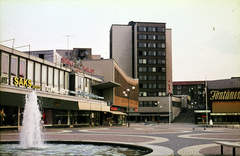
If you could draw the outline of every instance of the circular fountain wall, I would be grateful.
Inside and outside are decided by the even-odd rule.
[[[100,143],[94,144],[96,143],[90,144],[84,144],[80,142],[77,144],[68,143],[68,144],[61,142],[61,140],[58,144],[55,140],[56,143],[52,143],[44,144],[41,148],[33,147],[22,147],[17,144],[0,144],[0,155],[145,155],[152,152],[152,150],[151,149],[137,146],[133,146],[127,147],[128,145],[122,146],[124,145],[119,145],[115,144],[114,146],[110,145],[98,144]]]

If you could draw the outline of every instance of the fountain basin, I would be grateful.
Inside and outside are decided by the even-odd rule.
[[[150,153],[153,151],[152,149],[147,147],[129,144],[114,143],[102,142],[79,141],[59,141],[55,140],[57,141],[45,141],[43,147],[39,148],[21,148],[18,141],[2,141],[0,142],[1,152],[0,154],[7,155],[7,154],[20,155],[74,155],[145,155]]]

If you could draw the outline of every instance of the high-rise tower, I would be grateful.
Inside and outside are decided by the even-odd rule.
[[[112,25],[110,32],[110,58],[114,58],[128,75],[134,78],[139,78],[139,108],[137,116],[141,118],[134,118],[137,120],[141,120],[143,116],[149,120],[156,120],[156,116],[163,115],[169,113],[169,105],[168,101],[169,87],[172,93],[172,48],[171,29],[166,29],[166,23],[140,22],[135,22],[131,21],[126,25]],[[168,86],[170,81],[170,87]]]

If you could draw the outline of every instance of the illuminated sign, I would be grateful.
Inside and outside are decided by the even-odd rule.
[[[105,98],[97,95],[94,95],[94,94],[82,91],[69,91],[69,93],[82,96],[85,97],[87,97],[97,99],[102,99],[102,100]]]
[[[0,84],[3,84],[1,83],[6,84],[7,84],[7,79],[9,78],[5,77],[1,77],[0,75]]]
[[[239,101],[240,99],[240,91],[224,90],[218,91],[220,90],[213,90],[211,91],[210,92],[210,100],[215,101],[226,101],[230,100],[235,101]]]
[[[73,71],[76,72],[82,73],[82,71],[85,71],[89,73],[94,74],[94,69],[92,69],[88,67],[82,65],[82,61],[80,60],[81,61],[77,61],[75,58],[74,61],[69,60],[65,58],[62,58],[61,61],[63,64],[68,65],[74,68]]]
[[[13,84],[16,85],[22,86],[29,87],[37,89],[41,89],[41,86],[32,85],[32,80],[22,78],[14,77],[13,80]]]

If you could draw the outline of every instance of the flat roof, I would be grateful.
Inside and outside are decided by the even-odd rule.
[[[93,85],[92,86],[92,87],[97,89],[102,90],[106,89],[120,86],[121,85],[117,83],[112,81],[108,81],[110,82],[104,82],[99,84]]]

